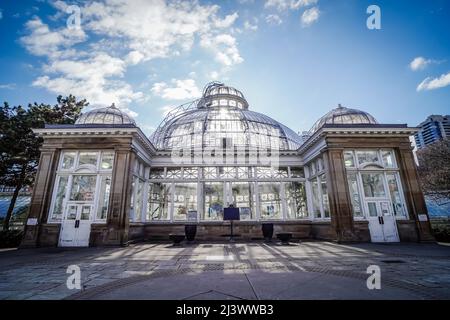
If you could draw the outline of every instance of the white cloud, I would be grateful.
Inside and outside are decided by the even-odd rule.
[[[220,34],[212,37],[208,35],[203,36],[199,44],[204,48],[211,50],[215,55],[215,60],[225,66],[229,67],[236,64],[243,62],[243,59],[240,55],[237,45],[236,39],[232,36],[228,34]]]
[[[193,79],[186,79],[182,80],[172,79],[171,82],[171,86],[164,82],[159,82],[154,84],[151,90],[153,94],[167,100],[185,100],[198,98],[201,96],[201,92]]]
[[[415,57],[417,58],[413,59],[409,65],[409,66],[412,71],[416,71],[423,70],[431,64],[439,64],[443,62],[443,61],[436,60],[432,59],[427,59],[423,57]]]
[[[233,31],[233,25],[239,16],[237,12],[224,16],[219,16],[219,5],[202,4],[198,1],[132,0],[104,0],[79,3],[82,14],[81,29],[68,29],[65,25],[67,2],[59,0],[51,3],[58,13],[50,17],[54,22],[63,21],[62,28],[51,28],[38,17],[34,17],[25,24],[27,34],[20,39],[24,47],[33,55],[45,57],[47,60],[43,66],[43,74],[34,80],[33,85],[44,88],[51,92],[64,95],[71,93],[87,99],[92,104],[109,105],[113,102],[126,108],[127,103],[144,100],[149,97],[134,89],[123,79],[128,67],[153,59],[180,56],[197,44],[211,52],[221,65],[231,66],[243,61],[239,52],[236,39],[228,33]],[[162,93],[167,98],[185,99],[199,95],[199,89],[187,79],[167,86]]]
[[[428,90],[432,90],[442,88],[450,85],[450,72],[446,73],[448,74],[442,74],[440,77],[436,78],[428,77],[425,79],[418,85],[417,90],[418,91]]]
[[[319,9],[317,7],[313,7],[304,11],[301,17],[302,26],[304,27],[308,27],[319,19],[320,13]]]
[[[258,30],[257,19],[255,19],[255,23],[253,24],[247,20],[247,21],[244,22],[244,29],[252,31],[256,31]]]
[[[16,85],[15,83],[9,83],[5,84],[0,84],[0,89],[6,89],[11,90],[15,89]]]
[[[275,25],[280,25],[282,22],[282,20],[278,15],[274,14],[268,14],[265,19],[268,24]]]
[[[39,17],[34,17],[33,19],[28,21],[25,25],[26,29],[30,32],[30,34],[19,39],[21,42],[31,54],[39,56],[47,56],[53,59],[63,56],[75,55],[74,51],[69,49],[72,46],[86,40],[86,35],[82,29],[69,30],[68,28],[64,28],[54,31],[50,30],[47,24],[43,23]]]
[[[316,4],[319,0],[267,0],[265,3],[264,7],[267,8],[274,8],[279,11],[294,10],[296,10],[302,7],[304,7]]]

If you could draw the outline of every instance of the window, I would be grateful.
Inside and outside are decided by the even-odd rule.
[[[223,209],[224,203],[223,199],[224,197],[223,182],[212,182],[203,184],[204,188],[203,187],[204,193],[204,203],[205,203],[204,207],[203,220],[223,220]]]
[[[94,201],[94,195],[96,183],[97,176],[93,175],[74,175],[73,178],[70,196],[70,200],[75,201]]]
[[[254,218],[255,204],[255,197],[253,189],[253,183],[247,182],[232,182],[231,185],[231,204],[240,209],[240,220],[249,220]]]
[[[345,151],[344,154],[344,159],[345,167],[349,167],[351,168],[355,167],[354,155],[352,151]]]
[[[291,177],[294,178],[304,178],[304,171],[302,167],[290,167]]]
[[[102,152],[101,165],[100,169],[101,168],[103,170],[108,170],[112,169],[113,166],[114,154],[113,152]]]
[[[387,177],[387,182],[390,194],[394,212],[395,216],[402,217],[406,217],[406,209],[403,203],[398,183],[397,175],[393,173],[389,173],[385,176]]]
[[[197,220],[197,183],[174,183],[174,214],[174,220]]]
[[[361,175],[363,184],[364,194],[367,197],[385,197],[386,195],[384,186],[383,181],[383,174],[381,173],[362,173]]]
[[[217,168],[215,167],[207,167],[203,168],[203,177],[206,179],[212,179],[217,178]]]
[[[311,185],[312,189],[313,203],[313,209],[314,217],[317,218],[321,218],[320,196],[319,191],[318,183],[317,179],[313,179]]]
[[[190,168],[184,168],[183,171],[183,177],[186,179],[197,179],[198,177],[198,168],[194,167]]]
[[[261,219],[278,219],[282,218],[281,210],[280,187],[280,183],[264,182],[260,182],[258,185],[259,189],[260,205],[260,211]]]
[[[143,192],[143,187],[144,183],[141,179],[137,178],[136,179],[136,183],[135,187],[136,193],[135,199],[134,216],[134,221],[141,221],[142,213]]]
[[[357,181],[357,174],[355,173],[348,173],[347,176],[348,183],[350,194],[351,202],[353,210],[353,216],[356,217],[363,217],[363,213],[361,205],[361,201],[360,194]]]
[[[149,186],[148,200],[147,215],[147,220],[155,221],[162,220],[169,220],[170,189],[170,184],[166,183],[150,183]]]
[[[379,163],[378,152],[376,151],[357,151],[356,153],[358,160],[358,164],[360,165],[372,163]]]
[[[64,202],[66,195],[68,183],[68,177],[66,176],[61,176],[58,180],[58,184],[56,194],[51,220],[58,221],[62,219],[63,213]]]
[[[288,219],[308,218],[306,200],[306,194],[304,184],[300,182],[285,182],[285,195],[287,207],[287,215]]]
[[[79,157],[79,166],[86,165],[90,165],[97,166],[97,159],[98,153],[96,152],[80,152]]]
[[[181,179],[182,177],[181,168],[168,168],[167,171],[167,178],[174,179]]]
[[[63,169],[73,169],[73,165],[74,167],[76,153],[74,152],[64,152],[61,167]]]
[[[323,204],[323,213],[322,217],[329,218],[330,216],[329,200],[327,190],[327,186],[326,179],[324,175],[323,174],[320,178],[321,184],[322,206]]]
[[[394,168],[395,166],[395,158],[393,153],[394,152],[389,150],[387,151],[385,150],[381,151],[383,162],[384,167],[389,168]]]
[[[109,203],[110,192],[111,186],[111,177],[109,176],[105,176],[100,179],[102,180],[101,181],[100,192],[98,201],[99,201],[97,212],[97,219],[102,220],[106,219],[107,218],[107,214]]]

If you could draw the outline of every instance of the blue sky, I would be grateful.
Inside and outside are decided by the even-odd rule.
[[[308,130],[318,118],[338,104],[367,111],[383,123],[407,123],[413,127],[432,114],[450,114],[450,2],[445,0],[418,1],[344,0],[257,0],[213,1],[114,0],[90,1],[2,1],[0,5],[0,99],[14,105],[35,102],[54,103],[58,94],[87,98],[95,106],[115,104],[134,115],[145,132],[150,133],[159,123],[167,110],[197,97],[206,83],[215,80],[222,81],[241,90],[249,101],[251,109],[268,115],[297,131]],[[381,10],[381,30],[369,30],[366,25],[368,5],[377,4]],[[78,9],[81,15],[78,26],[75,18]]]

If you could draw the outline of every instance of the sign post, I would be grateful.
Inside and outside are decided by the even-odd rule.
[[[229,220],[231,221],[230,226],[230,241],[233,241],[233,224],[234,220],[240,220],[239,208],[236,208],[232,206],[231,206],[227,208],[224,208],[224,221]]]

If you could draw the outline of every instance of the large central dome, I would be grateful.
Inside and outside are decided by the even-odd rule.
[[[167,149],[192,147],[197,148],[214,148],[233,145],[240,147],[288,150],[295,150],[301,145],[301,138],[292,130],[271,118],[263,114],[248,110],[249,105],[241,91],[218,82],[213,82],[206,86],[200,99],[178,107],[171,111],[150,138],[158,149]]]

